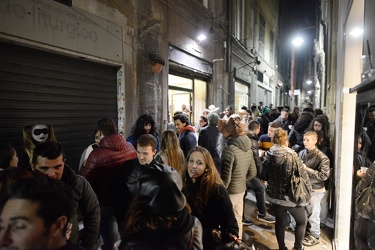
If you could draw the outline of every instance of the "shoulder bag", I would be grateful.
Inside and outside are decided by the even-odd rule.
[[[251,244],[251,245],[246,242],[239,239],[234,235],[231,235],[231,236],[233,239],[233,241],[228,243],[225,243],[221,245],[216,249],[219,250],[233,250],[231,249],[240,250],[255,250],[255,248],[253,244]]]
[[[298,205],[303,206],[307,205],[310,201],[312,196],[312,192],[311,187],[308,186],[305,179],[300,175],[300,171],[299,166],[295,158],[297,156],[293,155],[293,166],[291,180],[290,179],[291,185],[290,189],[288,193],[289,200]]]
[[[356,198],[355,203],[356,212],[362,217],[369,220],[375,221],[375,189],[374,176],[371,182],[371,183],[368,187],[364,188],[359,197]]]

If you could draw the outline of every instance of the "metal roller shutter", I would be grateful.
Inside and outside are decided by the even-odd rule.
[[[22,130],[24,126],[36,122],[44,122],[53,126],[57,140],[64,146],[68,165],[76,171],[78,167],[80,156],[85,148],[94,141],[94,132],[98,119],[105,116],[113,119],[117,124],[117,94],[116,67],[86,61],[33,49],[0,42],[0,143],[12,143],[18,150],[22,149]]]

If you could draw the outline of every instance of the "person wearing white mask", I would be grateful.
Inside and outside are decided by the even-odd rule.
[[[20,152],[18,166],[25,168],[29,168],[31,163],[32,159],[33,152],[35,147],[41,143],[48,141],[51,142],[57,142],[54,132],[53,128],[51,125],[43,123],[34,123],[29,125],[28,125],[23,128],[23,146],[24,152]]]

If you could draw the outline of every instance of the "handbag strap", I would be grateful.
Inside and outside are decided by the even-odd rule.
[[[296,157],[299,157],[297,156],[296,155],[291,153],[293,161],[292,168],[292,174],[294,175],[298,175],[299,177],[299,165],[298,165]]]
[[[194,229],[194,225],[191,230],[191,236],[189,244],[188,250],[192,250],[193,248],[194,233],[195,232]]]

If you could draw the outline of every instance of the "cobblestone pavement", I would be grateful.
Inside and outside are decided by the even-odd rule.
[[[274,224],[267,223],[260,221],[256,218],[256,204],[254,195],[249,191],[248,194],[245,205],[245,214],[247,218],[252,220],[254,224],[250,226],[243,226],[243,240],[251,244],[252,242],[254,245],[256,250],[266,250],[270,249],[274,250],[278,249],[278,246],[274,229]],[[320,244],[310,247],[305,247],[305,250],[319,250],[332,249],[332,245],[331,241],[333,234],[333,229],[326,226],[325,228],[321,229]],[[287,248],[290,250],[293,248],[294,242],[294,232],[286,231],[285,239]],[[273,211],[269,211],[271,215]]]

